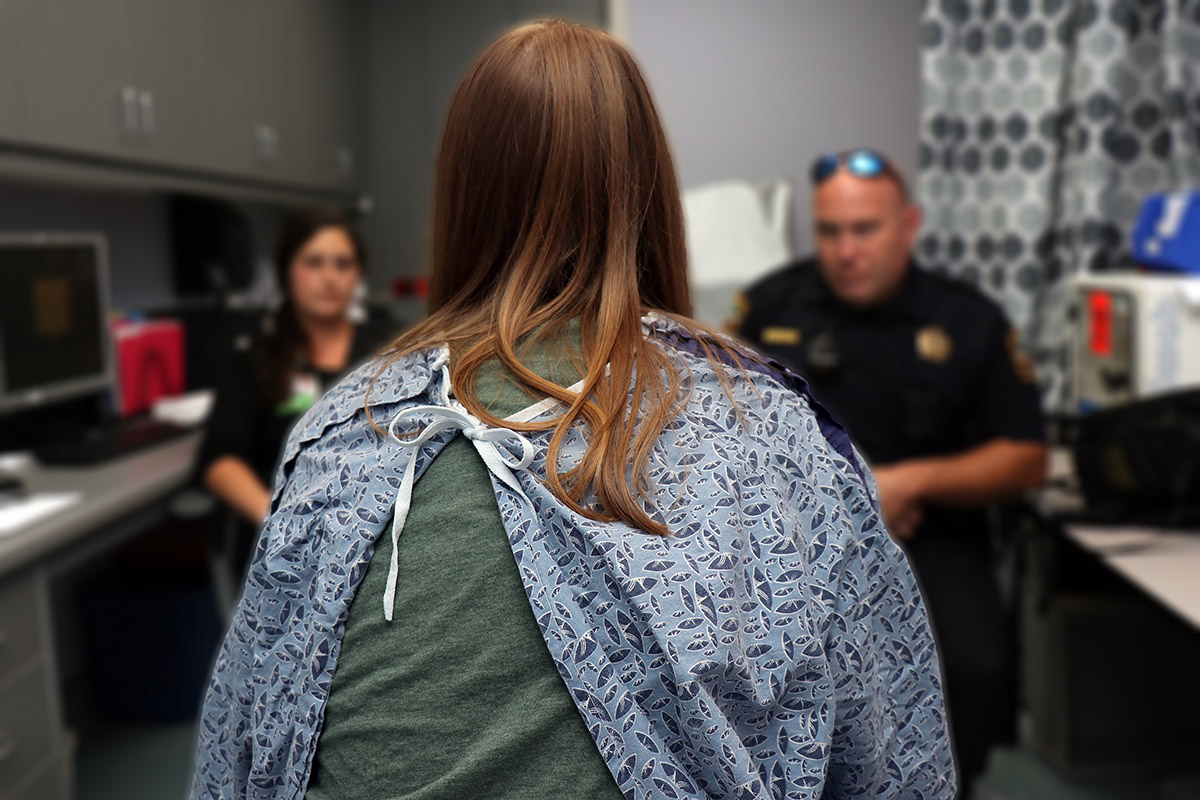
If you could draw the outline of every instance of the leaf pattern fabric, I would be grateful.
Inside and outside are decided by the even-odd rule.
[[[905,558],[882,526],[871,480],[844,432],[811,397],[803,381],[776,364],[739,356],[726,368],[733,404],[691,333],[670,321],[650,316],[643,327],[690,374],[688,402],[659,438],[650,460],[655,510],[672,532],[667,538],[649,535],[623,524],[594,522],[570,511],[545,487],[547,433],[528,434],[537,452],[530,466],[515,473],[521,493],[492,476],[496,498],[534,617],[564,682],[616,782],[628,798],[718,798],[790,800],[849,797],[951,798],[955,783],[935,647],[919,592]],[[417,449],[404,449],[369,425],[365,405],[383,425],[401,412],[442,399],[444,350],[409,355],[379,372],[379,364],[366,364],[331,391],[299,422],[285,449],[273,503],[231,628],[222,647],[202,712],[192,798],[300,798],[307,783],[348,609],[381,535],[386,535],[402,478],[411,457],[418,477],[458,431],[445,430]],[[577,431],[564,444],[560,470],[581,456],[586,441]],[[423,427],[418,413],[410,422],[413,433]]]

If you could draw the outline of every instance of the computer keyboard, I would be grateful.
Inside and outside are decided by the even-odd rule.
[[[151,419],[138,419],[90,429],[75,438],[35,450],[35,458],[44,465],[84,465],[105,462],[187,434],[196,429]]]

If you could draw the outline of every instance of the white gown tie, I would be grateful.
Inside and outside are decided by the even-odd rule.
[[[386,587],[383,600],[385,620],[392,621],[398,578],[398,540],[410,509],[415,478],[415,467],[420,447],[441,432],[457,428],[472,442],[490,472],[520,496],[528,501],[513,471],[528,468],[534,457],[534,447],[526,437],[508,428],[490,428],[468,412],[462,405],[443,393],[447,405],[424,405],[404,409],[395,416],[388,428],[388,435],[403,447],[412,449],[412,454],[406,467],[396,502],[391,534],[392,550]],[[409,418],[431,415],[433,419],[414,438],[399,438],[395,432],[396,426]]]

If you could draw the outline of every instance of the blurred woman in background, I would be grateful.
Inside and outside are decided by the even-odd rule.
[[[471,798],[950,798],[955,787],[934,644],[913,575],[882,526],[870,480],[843,430],[811,399],[802,380],[690,321],[681,204],[666,139],[643,78],[628,52],[603,32],[553,20],[517,29],[486,49],[452,100],[436,167],[431,316],[327,394],[288,439],[273,506],[203,708],[192,798],[427,799]]]
[[[394,333],[377,325],[358,324],[351,314],[366,268],[366,253],[359,235],[344,214],[331,209],[310,209],[289,214],[283,220],[274,260],[277,283],[284,297],[277,311],[268,319],[263,334],[245,350],[234,353],[218,387],[216,402],[199,460],[203,483],[250,527],[257,528],[269,511],[270,487],[285,437],[297,418],[348,370],[372,353]]]

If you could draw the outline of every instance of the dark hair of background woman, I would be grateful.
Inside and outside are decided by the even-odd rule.
[[[282,221],[274,257],[275,278],[283,296],[282,303],[270,319],[258,353],[260,378],[264,395],[272,405],[286,402],[290,393],[293,372],[308,348],[307,336],[299,321],[291,293],[289,277],[292,262],[310,239],[323,229],[335,228],[343,231],[351,242],[359,268],[365,274],[367,267],[367,252],[363,241],[348,216],[336,209],[326,208],[311,208],[289,212]]]

